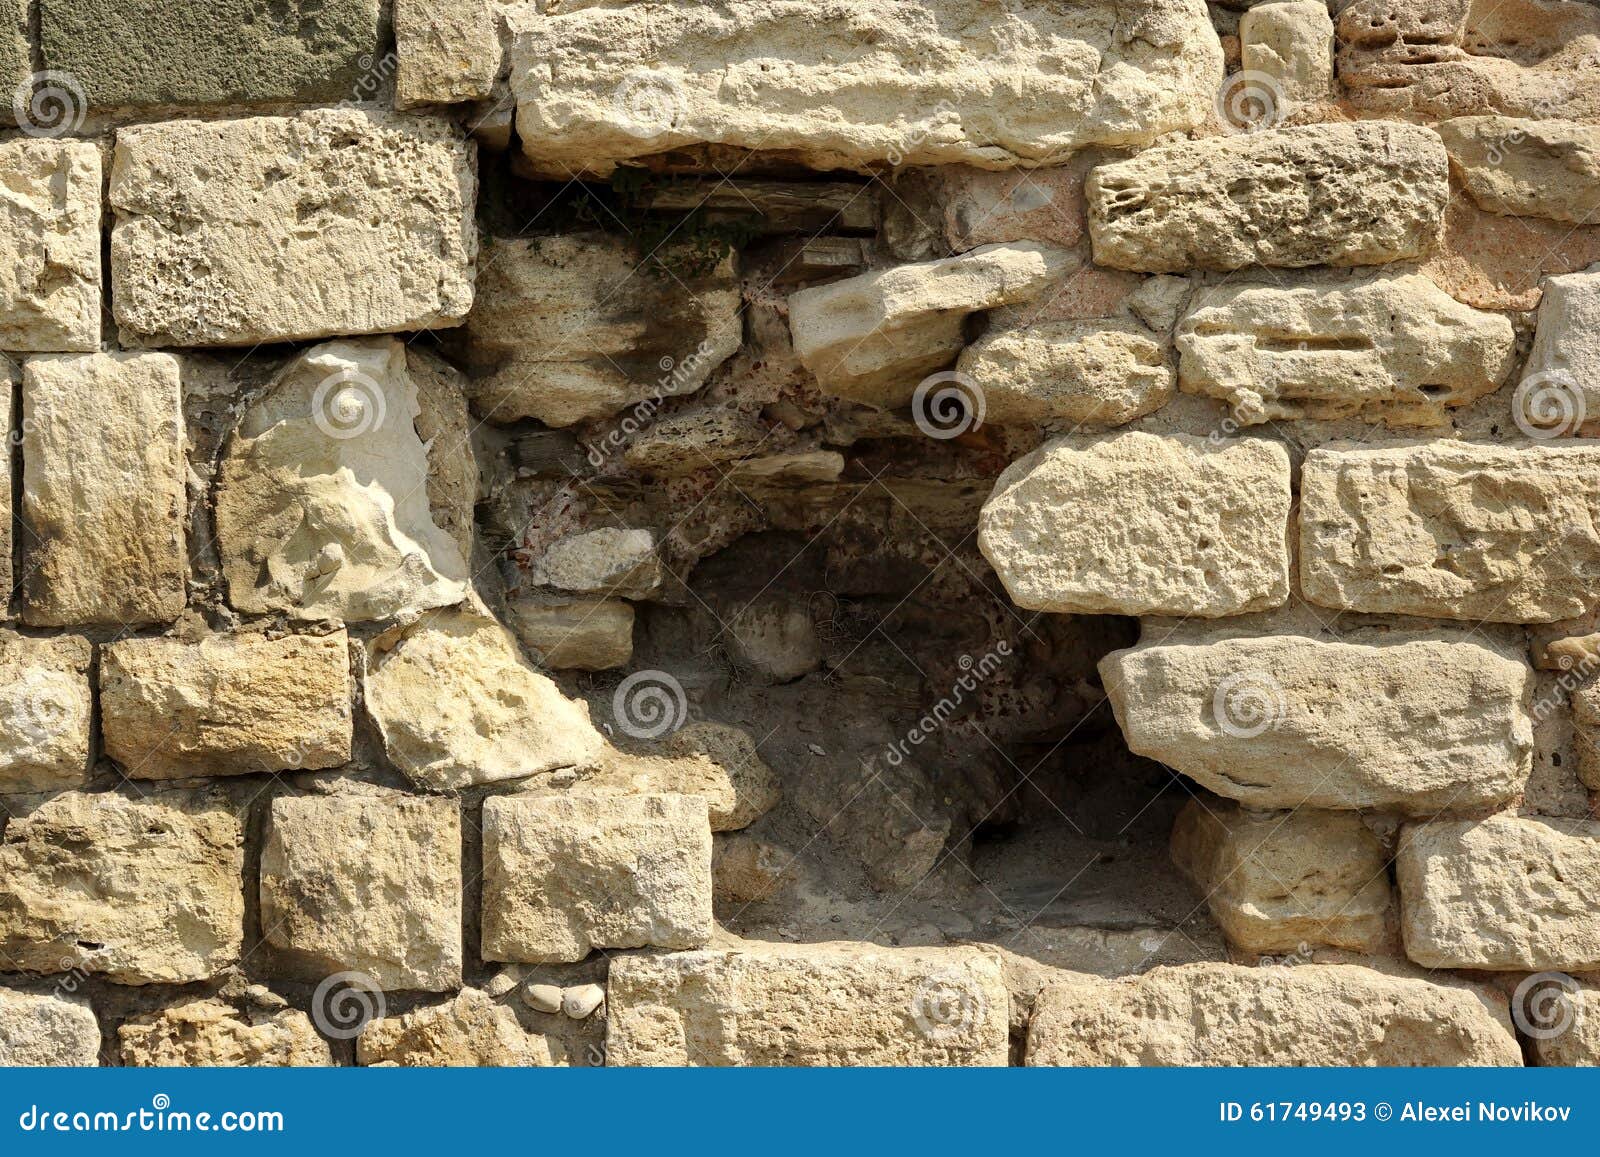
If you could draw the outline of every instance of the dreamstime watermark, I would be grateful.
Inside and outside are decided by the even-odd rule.
[[[948,693],[944,696],[909,729],[904,738],[889,747],[885,757],[890,766],[898,767],[910,753],[911,748],[919,746],[944,726],[979,687],[1002,667],[1005,659],[1013,654],[1010,644],[1002,640],[975,662],[970,655],[962,655],[957,662],[963,673],[956,679]]]
[[[1233,133],[1252,133],[1274,128],[1284,120],[1288,110],[1288,102],[1277,79],[1266,73],[1254,70],[1242,70],[1227,77],[1215,95],[1214,104],[1217,117],[1226,132]]]
[[[1571,375],[1561,370],[1532,373],[1518,384],[1512,398],[1512,416],[1517,427],[1524,435],[1537,440],[1548,440],[1576,434],[1587,418],[1584,390]]]
[[[986,410],[984,395],[977,383],[969,376],[957,371],[943,371],[928,376],[915,389],[911,403],[913,422],[924,435],[937,440],[951,440],[982,426]]]
[[[1580,984],[1572,977],[1562,972],[1542,972],[1530,975],[1518,984],[1511,999],[1512,1017],[1518,1029],[1528,1037],[1538,1040],[1550,1040],[1565,1034],[1581,1022],[1583,1014],[1583,994]]]
[[[1588,679],[1600,666],[1600,656],[1593,652],[1587,652],[1576,663],[1570,655],[1561,655],[1557,660],[1559,670],[1555,680],[1555,689],[1535,701],[1530,710],[1535,722],[1542,722],[1559,708],[1570,701],[1571,693]]]
[[[709,337],[700,343],[692,353],[680,362],[667,355],[660,359],[658,366],[662,373],[652,394],[636,404],[624,419],[588,450],[587,458],[591,467],[600,470],[611,457],[652,420],[666,400],[687,391],[691,383],[704,376],[702,371],[716,354],[716,347]]]
[[[958,1045],[976,1039],[988,1016],[988,1001],[971,976],[953,968],[932,974],[924,978],[913,995],[909,1010],[916,1029],[924,1038],[937,1045]]]
[[[1254,738],[1277,726],[1286,714],[1287,706],[1282,686],[1269,672],[1254,669],[1232,673],[1220,680],[1214,691],[1212,706],[1217,725],[1224,733],[1235,738],[1247,739]]]
[[[905,163],[906,157],[928,140],[937,130],[940,122],[957,118],[957,110],[954,104],[946,99],[942,99],[933,106],[932,115],[887,150],[886,159],[891,166],[897,167]]]
[[[317,1029],[330,1039],[349,1040],[359,1035],[369,1023],[384,1016],[386,1011],[386,1000],[381,988],[373,977],[360,971],[344,971],[327,976],[315,987],[311,1002],[311,1017]]]
[[[380,99],[387,81],[397,70],[399,61],[397,53],[391,51],[380,57],[375,57],[371,54],[363,54],[357,61],[361,74],[358,78],[350,96],[340,102],[340,108]]]
[[[687,697],[681,683],[669,673],[659,670],[646,670],[629,675],[616,689],[613,695],[613,713],[621,730],[635,739],[657,739],[676,731],[684,725],[688,713]]]
[[[1257,958],[1258,967],[1292,967],[1315,962],[1314,951],[1311,945],[1303,941],[1298,943],[1293,951],[1277,955],[1263,955]]]
[[[326,435],[337,440],[352,439],[380,429],[387,415],[386,397],[382,384],[362,371],[347,367],[323,379],[315,389],[311,402],[312,418],[318,429]]]
[[[622,128],[632,135],[644,138],[659,136],[676,128],[687,112],[687,99],[682,83],[675,78],[653,70],[641,68],[629,72],[618,85],[613,95],[613,105]]]
[[[12,95],[12,113],[19,129],[27,136],[52,139],[75,133],[82,127],[88,111],[88,99],[83,85],[73,73],[57,70],[47,70],[31,74],[17,85]]]

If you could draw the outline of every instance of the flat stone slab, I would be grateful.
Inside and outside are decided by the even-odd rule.
[[[1235,638],[1199,643],[1146,643],[1112,653],[1100,662],[1101,677],[1128,746],[1251,808],[1392,809],[1417,816],[1501,804],[1522,790],[1531,768],[1532,724],[1527,708],[1534,674],[1525,661],[1459,638],[1398,634],[1367,642],[1325,641],[1294,635]]]
[[[1600,533],[1592,514],[1600,500],[1600,448],[1579,443],[1512,446],[1442,442],[1357,450],[1318,449],[1307,453],[1301,474],[1300,551],[1301,586],[1309,601],[1338,609],[1494,622],[1543,623],[1581,615],[1595,603],[1600,582]]]
[[[472,303],[477,244],[475,148],[445,119],[327,107],[292,116],[149,124],[118,129],[109,197],[115,216],[111,248],[113,305],[123,344],[133,346],[230,346],[454,326],[464,319]]]
[[[619,958],[612,963],[608,988],[607,1061],[614,1066],[662,1066],[1005,1066],[1008,1055],[1009,994],[997,958],[974,948],[881,948],[870,944],[824,943],[800,945],[749,945],[741,948]]]

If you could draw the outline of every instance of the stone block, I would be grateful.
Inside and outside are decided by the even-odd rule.
[[[100,232],[102,167],[100,150],[94,143],[24,137],[0,143],[0,171],[8,191],[0,216],[0,350],[14,352],[89,352],[97,349],[100,343],[102,286]]]
[[[93,702],[90,685],[91,643],[78,636],[35,638],[0,630],[0,793],[38,792],[85,786],[88,778]]]

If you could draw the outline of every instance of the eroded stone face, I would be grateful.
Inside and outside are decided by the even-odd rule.
[[[293,974],[312,981],[349,970],[363,974],[381,989],[451,990],[461,982],[461,837],[459,808],[453,799],[351,796],[276,798],[261,859],[261,919],[264,938]]]
[[[436,613],[394,638],[379,638],[370,650],[365,681],[366,707],[380,731],[388,757],[419,785],[439,790],[530,777],[561,768],[589,766],[606,747],[584,704],[567,699],[556,684],[530,666],[520,655],[513,635],[490,617],[467,610]]]
[[[32,638],[5,631],[0,632],[0,793],[45,791],[83,786],[87,782],[93,707],[89,677],[93,649],[87,640],[76,636]]]
[[[974,382],[984,401],[983,421],[1002,425],[1039,423],[1095,429],[1117,426],[1160,408],[1172,397],[1174,381],[1167,341],[1136,323],[1101,321],[1065,321],[991,330],[963,351],[955,368]]]
[[[684,795],[594,795],[574,794],[492,797],[484,805],[483,955],[488,959],[533,962],[581,961],[593,948],[696,948],[708,943],[712,930],[711,831],[705,799]]]
[[[662,583],[662,571],[653,532],[644,529],[602,528],[568,536],[554,543],[530,568],[529,579],[532,583],[578,594],[604,594],[633,599],[648,598]]]
[[[626,1066],[727,1066],[956,1065],[1001,1066],[1007,1064],[1009,995],[997,960],[975,948],[888,948],[852,943],[784,945],[750,943],[739,948],[620,958],[613,962],[608,989],[607,1063]]]
[[[1267,113],[1280,118],[1305,107],[1329,101],[1334,93],[1334,27],[1326,5],[1319,0],[1295,0],[1255,5],[1240,17],[1239,30],[1242,69],[1269,78],[1275,87],[1267,93],[1274,106]]]
[[[201,9],[169,8],[156,20],[145,0],[42,0],[39,6],[39,31],[44,68],[72,74],[94,108],[139,106],[333,102],[375,98],[380,83],[372,74],[379,46],[379,0],[332,0],[312,8],[274,4],[267,0],[213,0]]]
[[[1475,310],[1456,301],[1420,274],[1384,274],[1316,279],[1300,283],[1232,284],[1198,291],[1177,331],[1179,388],[1226,402],[1235,421],[1249,425],[1275,420],[1359,417],[1396,426],[1431,426],[1446,420],[1448,409],[1465,405],[1499,388],[1516,362],[1516,333],[1505,315]]]
[[[1503,997],[1476,989],[1438,984],[1347,965],[1243,966],[1201,963],[1153,970],[1140,977],[1107,981],[1087,977],[1053,982],[1038,996],[1028,1034],[1028,1065],[1123,1066],[1183,1066],[1299,1065],[1356,1066],[1469,1065],[1519,1066],[1522,1058]]]
[[[118,1028],[122,1062],[127,1066],[155,1067],[332,1066],[329,1044],[317,1033],[306,1013],[288,1008],[274,1013],[243,1013],[221,999],[191,998],[163,1010],[132,1018]]]
[[[178,359],[166,354],[99,353],[81,356],[55,355],[32,358],[25,365],[23,383],[23,518],[28,528],[23,619],[33,626],[111,625],[129,626],[170,621],[182,611],[186,598],[186,442]]]
[[[350,759],[352,681],[346,633],[341,630],[325,636],[289,636],[213,635],[193,644],[174,639],[124,639],[103,650],[100,675],[102,726],[106,754],[119,762],[132,779],[168,779],[340,766]]]
[[[633,652],[634,606],[622,599],[539,599],[523,598],[509,604],[510,624],[529,654],[548,669],[605,670],[628,666]]]
[[[606,176],[619,161],[703,144],[782,154],[816,169],[964,162],[991,169],[1038,163],[1093,145],[1137,145],[1205,122],[1222,72],[1222,49],[1199,0],[1104,0],[1065,7],[1034,3],[1015,10],[973,0],[942,0],[934,7],[907,1],[842,0],[822,22],[808,3],[787,0],[714,7],[676,0],[645,11],[634,5],[594,4],[548,14],[524,5],[510,14],[512,87],[518,101],[517,128],[530,162],[544,175],[561,180],[583,172]]]
[[[124,345],[231,346],[458,325],[471,307],[477,240],[473,209],[476,193],[475,152],[456,127],[442,120],[342,108],[309,110],[295,116],[216,121],[175,121],[119,129],[109,197],[116,219],[110,247],[114,310]]]
[[[596,770],[582,778],[582,789],[586,794],[609,793],[632,795],[672,793],[697,796],[707,803],[711,831],[718,832],[746,827],[775,807],[782,796],[778,775],[761,759],[754,738],[742,728],[705,721],[690,723],[661,740],[660,751],[643,754],[609,750]]]
[[[1277,606],[1288,597],[1288,558],[1285,538],[1290,502],[1289,462],[1282,446],[1257,439],[1220,440],[1129,432],[1101,438],[1062,438],[1012,464],[998,480],[979,517],[978,545],[1019,607],[1032,610],[1093,614],[1225,616]]]
[[[1600,822],[1500,815],[1481,820],[1441,820],[1404,827],[1395,866],[1402,903],[1402,929],[1407,956],[1426,967],[1534,971],[1590,971],[1600,967],[1600,920],[1591,901],[1600,882]]]
[[[222,459],[215,504],[219,550],[231,605],[248,613],[286,612],[298,619],[356,622],[405,616],[462,601],[467,591],[468,566],[457,541],[438,526],[430,508],[430,461],[416,426],[422,410],[401,342],[385,338],[320,345],[299,356],[281,372],[266,395],[246,412]],[[458,444],[454,452],[470,461],[470,449]]]
[[[501,38],[501,13],[510,0],[396,0],[393,17],[396,48],[395,100],[400,108],[488,99],[502,68],[504,54]]]
[[[1035,298],[1066,270],[1069,254],[1030,242],[985,246],[955,257],[894,267],[795,292],[787,301],[795,353],[824,391],[872,406],[892,409],[909,403],[922,376],[949,363],[965,345],[964,322],[969,314]]]
[[[1313,125],[1155,146],[1125,160],[1101,165],[1090,173],[1085,189],[1096,264],[1146,272],[1182,272],[1192,268],[1231,270],[1254,264],[1284,267],[1320,265],[1362,266],[1420,257],[1429,250],[1440,230],[1449,195],[1447,154],[1436,132],[1405,123],[1370,123]]]
[[[0,987],[0,1066],[94,1067],[98,1065],[101,1040],[99,1024],[88,1001],[81,997],[30,993]]]
[[[1600,421],[1600,264],[1586,272],[1547,277],[1542,281],[1535,337],[1521,379],[1527,383],[1521,402],[1513,401],[1513,421],[1519,411],[1530,430],[1555,436],[1593,432]]]
[[[693,393],[741,344],[740,294],[731,256],[701,276],[669,276],[652,267],[625,237],[601,234],[575,234],[532,238],[496,238],[486,245],[477,303],[465,325],[466,358],[475,376],[469,388],[476,411],[488,420],[505,423],[531,417],[556,427],[608,416],[642,402]]]
[[[1380,953],[1385,946],[1391,897],[1387,871],[1388,856],[1382,843],[1355,813],[1299,809],[1290,812],[1249,811],[1222,800],[1193,798],[1182,810],[1174,827],[1171,846],[1173,860],[1202,893],[1213,916],[1236,949],[1253,954],[1296,953],[1306,944]]]
[[[101,153],[93,143],[22,138],[0,143],[0,168],[9,194],[0,205],[0,314],[0,348],[16,352],[88,352],[98,349],[101,330],[101,267],[100,263]]]
[[[390,1064],[411,1067],[546,1067],[558,1063],[549,1038],[523,1029],[510,1007],[494,1003],[484,991],[467,987],[444,1004],[419,1008],[398,1016],[375,1020],[365,1028],[357,1041],[357,1063],[364,1065]]]
[[[1581,445],[1496,446],[1445,442],[1366,450],[1314,450],[1308,454],[1302,472],[1300,524],[1301,583],[1308,600],[1341,609],[1513,623],[1548,622],[1580,614],[1593,604],[1600,571],[1600,534],[1591,515],[1600,499],[1600,449]]]
[[[170,792],[131,797],[116,793],[64,792],[11,819],[0,842],[0,953],[25,972],[56,973],[78,969],[123,984],[179,984],[208,979],[239,961],[243,934],[243,835],[241,823],[225,800],[200,792]]]
[[[1254,808],[1391,809],[1414,816],[1502,804],[1522,789],[1530,770],[1532,728],[1526,705],[1534,677],[1526,662],[1457,636],[1396,634],[1359,642],[1325,641],[1294,635],[1218,639],[1214,642],[1146,643],[1110,654],[1100,662],[1101,677],[1130,749],[1189,775],[1213,791]]]
[[[1582,224],[1594,223],[1600,204],[1600,125],[1494,116],[1452,118],[1436,126],[1470,197],[1480,208],[1498,214],[1539,217]]]

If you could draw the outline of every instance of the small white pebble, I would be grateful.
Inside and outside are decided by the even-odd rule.
[[[557,985],[543,984],[533,984],[524,989],[522,996],[523,1001],[533,1010],[544,1013],[556,1013],[562,1009],[562,991]]]
[[[562,991],[561,1010],[569,1018],[580,1020],[587,1018],[602,1004],[606,993],[601,985],[591,984],[567,988]]]
[[[824,748],[817,744],[812,743],[808,745],[808,750],[813,754],[819,756],[825,756],[826,752]]]

